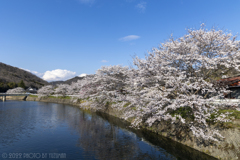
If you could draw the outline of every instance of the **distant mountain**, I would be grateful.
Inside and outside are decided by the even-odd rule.
[[[49,82],[50,84],[56,86],[54,85],[63,84],[69,84],[69,85],[73,83],[74,82],[78,82],[76,81],[81,80],[85,77],[80,77],[76,76],[76,77],[69,79],[65,81],[57,81]]]
[[[50,82],[48,83],[54,86],[58,85],[59,84],[69,84],[69,85],[73,83],[74,82],[78,82],[76,81],[81,80],[85,78],[86,77],[92,77],[96,76],[93,74],[89,74],[91,75],[87,75],[84,77],[79,77],[77,76],[73,78],[69,79],[65,81],[56,81]]]
[[[40,88],[45,85],[50,84],[46,81],[44,81],[44,80],[29,72],[22,69],[5,64],[0,62],[0,92],[4,92],[8,89],[16,87],[16,85],[20,83],[22,79],[26,87],[31,87],[29,86],[36,88]]]

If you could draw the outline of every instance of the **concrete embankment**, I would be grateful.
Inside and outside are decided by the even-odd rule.
[[[219,130],[221,135],[225,137],[218,142],[210,143],[207,141],[203,141],[193,136],[187,127],[188,126],[181,125],[181,123],[173,124],[169,122],[159,122],[150,127],[146,127],[143,123],[141,127],[145,129],[155,133],[171,139],[182,144],[219,159],[224,159],[228,160],[235,159],[240,159],[240,120],[235,120],[231,123],[235,125],[229,125],[228,127],[224,127],[220,125],[211,126],[211,127]],[[90,103],[83,103],[73,99],[50,98],[44,97],[39,98],[37,97],[32,97],[30,96],[25,100],[30,101],[36,101],[67,104],[78,106],[78,107],[92,110],[88,105]],[[102,110],[97,110],[99,111],[115,117],[122,118],[125,111],[120,111],[110,106],[104,106]],[[20,100],[24,97],[7,97],[7,100]],[[128,122],[131,122],[131,119],[129,119]]]

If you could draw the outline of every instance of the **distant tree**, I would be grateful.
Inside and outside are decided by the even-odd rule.
[[[120,101],[119,97],[124,97],[125,93],[126,85],[126,80],[128,77],[129,68],[128,67],[124,67],[120,65],[115,65],[117,66],[102,66],[100,70],[99,68],[96,73],[96,76],[95,83],[98,84],[97,90],[98,94],[98,99],[100,99],[108,101]]]
[[[5,85],[2,81],[0,84],[0,92],[6,92],[7,90],[7,88],[6,83]]]
[[[81,84],[77,82],[72,82],[72,84],[68,86],[70,87],[68,90],[68,94],[71,95],[75,95],[79,94],[81,88]]]
[[[7,84],[10,89],[12,89],[18,86],[17,84],[13,82],[10,82]]]
[[[70,90],[70,86],[67,84],[59,84],[57,88],[56,88],[54,93],[56,94],[60,94],[61,95],[64,97],[67,95],[69,90]]]
[[[52,85],[48,85],[46,86],[45,86],[39,89],[37,93],[39,94],[48,96],[54,93],[54,89]]]
[[[96,82],[96,76],[90,76],[86,77],[82,80],[78,80],[79,85],[80,89],[79,93],[79,97],[84,99],[85,98],[89,98],[91,97],[96,98],[97,94],[98,94],[97,89],[98,86],[99,88],[99,84],[97,83]]]
[[[25,84],[22,79],[18,85],[18,87],[22,87],[24,90],[26,88]]]
[[[25,91],[22,87],[18,87],[16,88],[7,90],[6,94],[7,93],[9,94],[14,93],[24,93]]]

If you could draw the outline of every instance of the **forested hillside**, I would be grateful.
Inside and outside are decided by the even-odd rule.
[[[85,77],[80,77],[76,76],[76,77],[69,79],[65,81],[54,81],[49,83],[54,86],[60,84],[69,84],[69,85],[73,83],[74,82],[78,82],[76,81],[81,80]]]
[[[22,80],[25,85],[26,88],[29,87],[39,88],[49,83],[31,73],[26,71],[0,62],[0,92],[4,92],[9,89],[17,87],[20,83]]]

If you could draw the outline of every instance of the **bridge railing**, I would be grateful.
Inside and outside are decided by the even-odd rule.
[[[23,93],[25,94],[21,93],[14,93],[10,94],[6,93],[0,93],[0,96],[29,96],[31,94],[27,93]]]

